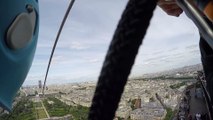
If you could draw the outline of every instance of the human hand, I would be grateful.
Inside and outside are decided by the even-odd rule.
[[[157,3],[160,8],[169,15],[172,16],[176,16],[177,17],[184,11],[177,5],[176,0],[159,0],[158,3]]]

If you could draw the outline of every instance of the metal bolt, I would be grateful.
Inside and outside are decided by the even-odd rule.
[[[27,5],[26,8],[28,12],[29,13],[33,12],[34,9],[32,5]]]

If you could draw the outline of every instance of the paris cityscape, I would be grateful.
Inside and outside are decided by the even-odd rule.
[[[66,1],[48,0],[40,1],[36,0],[36,4],[39,4],[39,11],[37,11],[30,17],[35,17],[36,31],[39,27],[39,35],[35,32],[36,44],[34,46],[37,50],[33,49],[35,53],[34,58],[30,58],[32,63],[29,67],[25,77],[20,74],[23,78],[21,82],[15,78],[14,72],[8,73],[3,66],[2,75],[7,74],[14,83],[2,78],[0,82],[8,81],[8,86],[3,84],[1,88],[8,88],[2,91],[7,99],[9,95],[10,89],[17,89],[11,96],[12,100],[0,100],[0,120],[87,120],[90,114],[92,113],[90,109],[94,102],[92,103],[98,80],[98,76],[105,63],[103,64],[104,59],[108,54],[111,48],[110,41],[116,37],[116,25],[119,29],[120,21],[122,22],[123,14],[125,10],[128,0],[104,1],[94,0],[73,2],[76,0]],[[139,49],[126,84],[114,116],[112,116],[113,120],[213,120],[212,95],[209,94],[211,89],[209,79],[206,82],[201,59],[202,53],[199,45],[200,41],[200,31],[184,12],[176,17],[172,17],[161,8],[159,3],[154,11],[143,40],[142,45]],[[25,62],[23,61],[23,65],[15,69],[21,72],[22,66],[26,67]],[[134,33],[128,28],[127,31],[121,30],[122,33]],[[12,104],[12,109],[5,105],[5,101]],[[20,57],[15,50],[11,50],[16,57]],[[27,11],[31,12],[31,6],[26,6]],[[138,21],[136,20],[128,20],[130,24]],[[18,88],[10,86],[12,84],[17,85]],[[15,25],[6,20],[9,25]],[[2,31],[5,35],[10,32]],[[99,111],[95,113],[109,113]],[[165,0],[165,2],[175,2],[173,1]],[[13,9],[16,4],[11,4]],[[9,15],[10,10],[5,12]],[[124,49],[128,52],[133,50]],[[17,64],[22,60],[18,59]],[[118,73],[113,71],[109,70],[112,73]],[[16,84],[17,80],[21,85]],[[8,47],[8,42],[4,45]],[[13,58],[11,63],[15,63]],[[124,66],[116,64],[114,66]],[[119,36],[122,38],[131,38]],[[130,46],[129,43],[124,45]],[[135,14],[140,12],[132,12]],[[7,57],[14,58],[9,55]],[[11,67],[11,70],[16,68]],[[2,7],[8,9],[9,7]],[[130,25],[123,25],[128,27]],[[6,26],[6,24],[1,25]]]
[[[155,73],[156,77],[151,74],[147,74],[141,77],[129,79],[126,85],[122,96],[114,119],[117,120],[123,119],[124,120],[168,120],[177,118],[181,116],[177,111],[180,111],[180,106],[186,107],[189,111],[189,104],[183,103],[183,99],[186,99],[184,94],[186,93],[187,87],[192,86],[197,82],[194,78],[197,71],[202,69],[201,65],[200,64],[193,66],[189,66],[182,68],[173,70],[169,72],[163,72]],[[45,90],[45,95],[42,94],[42,81],[38,80],[38,85],[30,86],[22,86],[13,104],[13,110],[20,109],[16,107],[20,104],[24,104],[25,107],[19,110],[24,114],[19,115],[18,119],[23,119],[64,120],[82,120],[87,119],[87,115],[90,107],[93,96],[95,90],[96,82],[69,83],[65,84],[55,85],[57,84],[48,85]],[[0,110],[2,111],[0,118],[1,120],[8,116],[7,111]],[[183,114],[182,117],[186,117],[189,113],[184,112],[184,116]],[[14,118],[10,117],[8,118],[12,120]],[[26,101],[24,103],[20,103],[20,102]]]

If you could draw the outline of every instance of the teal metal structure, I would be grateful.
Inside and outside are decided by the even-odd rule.
[[[38,36],[39,26],[38,27],[39,21],[39,15],[38,0],[1,0],[0,3],[0,60],[0,106],[9,111],[11,111],[12,107],[12,103],[15,96],[17,92],[23,83],[28,73],[32,63],[34,56],[36,48]]]

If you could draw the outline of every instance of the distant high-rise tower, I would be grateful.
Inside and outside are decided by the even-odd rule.
[[[39,79],[38,84],[39,88],[42,88],[42,81],[40,80]]]

